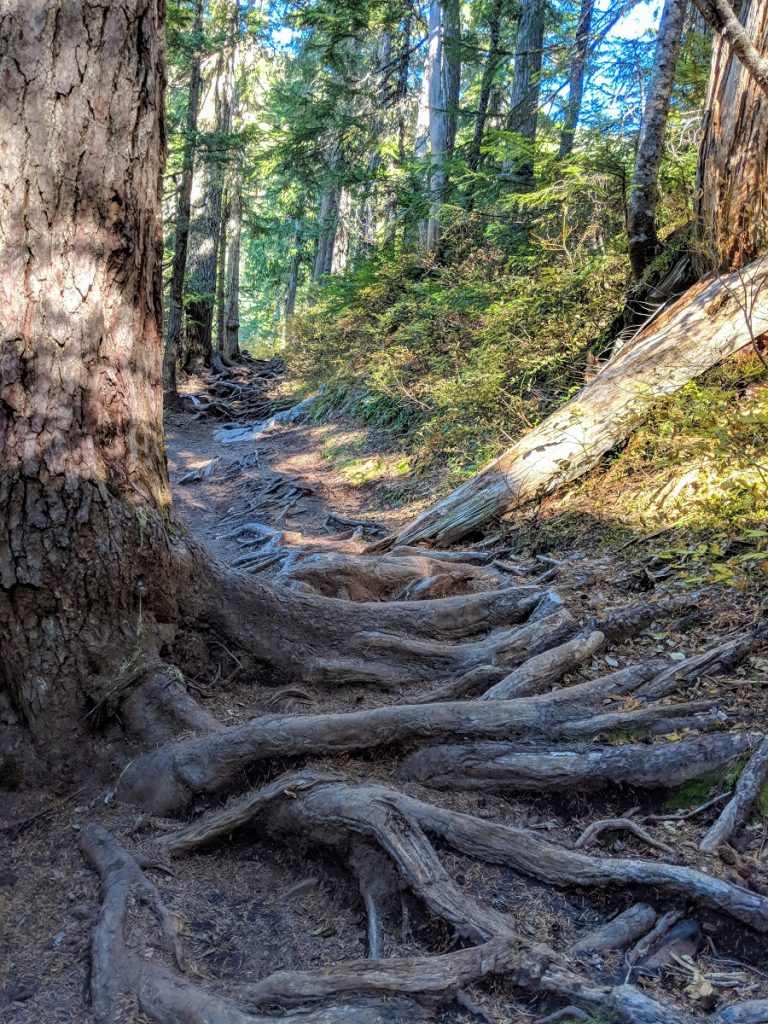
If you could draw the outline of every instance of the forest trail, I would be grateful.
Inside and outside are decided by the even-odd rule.
[[[103,723],[90,778],[55,795],[25,791],[24,814],[9,803],[2,834],[12,840],[0,876],[1,916],[23,937],[0,991],[0,1011],[9,1024],[89,1022],[82,1003],[89,961],[89,928],[96,920],[98,881],[82,859],[77,843],[88,822],[83,848],[105,880],[117,854],[98,828],[151,863],[175,850],[172,876],[152,873],[164,900],[179,919],[188,980],[256,1008],[271,1007],[274,1017],[214,1017],[215,1021],[346,1021],[341,1010],[294,1018],[286,1009],[303,991],[354,992],[369,955],[390,958],[391,979],[380,976],[352,1004],[355,1021],[531,1024],[569,1003],[594,1007],[601,1021],[690,1023],[738,999],[768,998],[762,935],[768,928],[765,821],[746,823],[718,858],[698,847],[729,795],[734,763],[743,764],[760,742],[766,711],[754,609],[735,593],[688,594],[651,578],[627,556],[559,551],[550,557],[510,551],[500,537],[443,553],[449,572],[422,579],[435,553],[368,558],[363,552],[382,531],[359,529],[360,522],[396,532],[413,509],[385,509],[379,483],[353,487],[327,452],[352,444],[364,460],[370,453],[350,425],[303,418],[246,441],[221,443],[222,420],[183,412],[167,417],[166,431],[175,507],[192,535],[222,561],[289,586],[346,597],[410,598],[419,612],[419,586],[481,597],[495,586],[536,593],[536,608],[523,625],[479,635],[478,648],[505,634],[504,669],[482,662],[468,672],[385,686],[354,678],[335,686],[319,678],[285,686],[211,636],[212,653],[178,643],[186,688],[224,726],[279,728],[285,755],[264,754],[274,740],[256,737],[247,782],[264,793],[263,824],[235,830],[240,804],[219,789],[189,828],[105,796],[131,778],[116,727]],[[467,718],[467,727],[406,733],[375,739],[382,719],[362,718],[358,736],[307,741],[300,730],[316,721],[334,728],[350,714],[438,715],[453,707]],[[481,721],[513,717],[517,708],[530,724],[514,742]],[[503,703],[470,700],[492,684],[513,686]],[[145,912],[130,941],[142,948],[155,920]],[[167,955],[149,949],[144,986],[152,987],[154,958]],[[414,576],[381,573],[399,559]],[[554,948],[567,958],[540,973]],[[737,635],[748,639],[731,658],[727,644]],[[526,649],[514,657],[515,637],[528,637]],[[438,746],[409,744],[424,733]],[[486,942],[476,961],[468,948]],[[589,645],[599,626],[606,640]]]

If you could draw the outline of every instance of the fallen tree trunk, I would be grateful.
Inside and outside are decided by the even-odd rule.
[[[397,535],[374,546],[375,550],[393,544],[410,544],[431,539],[439,546],[449,546],[486,522],[583,475],[597,465],[603,455],[630,434],[659,398],[673,393],[768,330],[768,257],[762,257],[740,271],[696,284],[604,366],[597,376],[566,404],[541,423],[476,476],[430,508]]]

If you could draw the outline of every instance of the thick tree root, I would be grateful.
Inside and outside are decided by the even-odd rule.
[[[681,866],[628,858],[604,859],[565,849],[541,837],[538,833],[440,808],[378,785],[355,785],[317,773],[297,772],[283,777],[240,803],[214,812],[158,840],[162,847],[172,852],[188,850],[204,844],[258,818],[263,829],[277,841],[284,842],[287,836],[309,838],[325,846],[346,849],[352,840],[364,839],[377,843],[392,859],[407,883],[435,915],[451,923],[462,936],[481,942],[512,930],[509,919],[495,911],[480,907],[450,879],[425,836],[433,833],[458,852],[486,862],[506,865],[521,873],[556,886],[600,887],[643,886],[671,893],[734,918],[762,932],[768,932],[768,898],[714,876]]]
[[[611,675],[601,680],[579,684],[546,694],[509,701],[455,702],[427,705],[399,705],[349,713],[258,718],[207,737],[177,741],[143,755],[129,764],[120,776],[114,793],[119,800],[139,806],[150,813],[172,815],[184,810],[197,794],[214,792],[232,783],[243,770],[260,762],[316,754],[361,750],[417,740],[445,740],[458,737],[506,739],[523,734],[551,739],[576,739],[615,729],[643,729],[661,721],[668,732],[672,721],[702,728],[718,718],[712,702],[693,702],[677,705],[649,706],[626,712],[618,711],[583,717],[591,701],[615,692]]]
[[[145,679],[131,689],[121,705],[121,716],[130,733],[140,737],[147,746],[155,746],[176,738],[182,733],[189,732],[198,735],[206,735],[221,731],[225,727],[190,697],[179,681],[167,669],[150,673]]]
[[[149,1020],[162,1024],[272,1024],[294,1021],[303,1024],[399,1024],[422,1019],[421,1010],[411,1002],[401,999],[391,1001],[361,1000],[345,1006],[330,1006],[298,1015],[252,1016],[228,999],[206,991],[163,965],[147,959],[128,947],[125,936],[130,899],[134,894],[149,904],[160,925],[163,938],[174,953],[177,965],[181,966],[177,922],[165,906],[159,893],[134,858],[120,847],[104,828],[91,825],[84,830],[81,843],[83,852],[99,874],[102,883],[103,899],[92,940],[91,993],[92,1009],[97,1020],[106,1024],[135,1018],[124,1001],[135,999],[142,1014]]]
[[[542,750],[522,748],[518,745],[491,742],[422,748],[405,760],[401,768],[402,777],[436,788],[470,790],[566,791],[583,787],[620,784],[646,788],[671,788],[722,767],[760,742],[762,734],[747,732],[706,734],[677,742],[652,745],[644,744],[628,744],[609,747],[583,746]]]
[[[657,915],[656,911],[647,904],[639,903],[632,906],[598,928],[582,936],[580,940],[571,947],[571,952],[575,954],[583,954],[600,953],[625,949],[630,946],[648,932],[655,922]]]
[[[606,637],[599,629],[575,637],[550,650],[541,653],[531,658],[483,694],[480,700],[507,699],[528,696],[545,691],[567,673],[592,656],[605,644]]]
[[[746,819],[755,801],[768,780],[768,737],[764,739],[744,769],[737,783],[734,795],[700,843],[701,852],[713,853],[729,840]]]

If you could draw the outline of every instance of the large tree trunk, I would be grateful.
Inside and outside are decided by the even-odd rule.
[[[0,71],[4,93],[0,268],[3,337],[0,418],[2,457],[0,568],[0,687],[35,732],[55,745],[83,714],[84,680],[115,683],[119,665],[154,643],[153,624],[176,617],[167,514],[170,502],[162,429],[162,287],[161,180],[164,162],[163,0],[117,0],[105,6],[57,2],[29,5],[0,2]]]
[[[536,141],[546,7],[544,0],[523,0],[515,43],[514,75],[505,130],[519,134],[521,142],[519,151],[511,159],[505,160],[502,172],[503,177],[521,191],[532,187],[534,172],[534,157],[533,148]]]
[[[174,249],[168,306],[166,344],[163,365],[164,390],[171,401],[175,399],[177,391],[176,368],[181,347],[184,286],[189,239],[192,187],[193,183],[198,111],[201,82],[201,62],[199,53],[195,52],[191,65],[186,117],[186,136],[184,144],[182,174],[177,205]],[[197,40],[202,30],[203,0],[197,0],[194,33]]]
[[[652,74],[644,109],[636,162],[627,209],[627,230],[629,255],[634,277],[639,278],[658,253],[658,241],[656,226],[656,211],[658,203],[658,176],[664,149],[664,143],[670,103],[681,42],[687,0],[666,0],[660,22]]]
[[[397,536],[395,543],[408,544],[431,538],[441,545],[451,544],[488,521],[581,476],[598,463],[603,454],[629,435],[658,398],[672,393],[748,343],[768,329],[768,257],[763,257],[742,271],[696,285],[632,342],[618,353],[585,388],[481,472],[416,519]],[[744,309],[751,311],[751,325],[747,324]]]
[[[703,272],[717,270],[724,272],[743,266],[765,251],[768,234],[768,96],[755,76],[739,59],[727,38],[719,36],[715,41],[705,120],[705,130],[700,149],[696,193],[696,208],[700,233],[699,269]],[[748,0],[743,6],[741,19],[747,34],[761,54],[768,54],[768,5],[757,0]]]
[[[339,186],[334,184],[329,184],[325,188],[321,196],[318,214],[318,233],[317,248],[312,277],[313,283],[320,283],[323,278],[331,273],[334,248],[338,227],[341,190]],[[331,160],[331,170],[335,169],[336,157]]]
[[[569,157],[573,149],[575,134],[581,111],[585,73],[590,51],[590,34],[595,0],[582,0],[579,18],[576,30],[574,50],[569,79],[569,92],[561,134],[558,155],[558,160],[564,160]]]

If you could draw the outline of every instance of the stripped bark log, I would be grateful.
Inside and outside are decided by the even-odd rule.
[[[405,760],[401,767],[402,777],[434,788],[469,790],[563,792],[587,786],[626,785],[642,788],[670,788],[699,777],[725,765],[754,746],[762,738],[760,734],[745,732],[707,734],[673,743],[649,744],[628,744],[611,747],[589,745],[545,750],[527,750],[517,745],[491,742],[422,748]]]
[[[392,544],[411,544],[432,538],[441,547],[453,543],[490,520],[511,511],[531,499],[550,492],[595,467],[603,455],[630,434],[659,398],[676,392],[688,382],[751,342],[751,337],[742,308],[750,310],[752,335],[756,337],[768,330],[768,257],[762,257],[737,273],[695,285],[609,362],[575,397],[533,429],[483,471],[429,509],[394,537],[375,546],[380,549]]]

